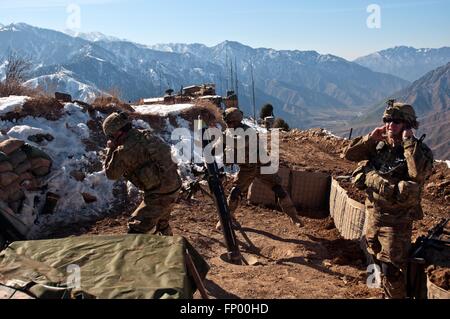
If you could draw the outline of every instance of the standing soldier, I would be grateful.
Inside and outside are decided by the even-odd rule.
[[[396,102],[390,100],[383,116],[384,126],[375,129],[371,134],[355,139],[345,151],[345,158],[352,161],[364,161],[353,174],[353,182],[358,188],[366,190],[367,231],[365,235],[368,253],[372,255],[375,262],[381,265],[383,276],[382,284],[386,298],[406,298],[406,268],[411,243],[412,227],[413,220],[422,219],[421,198],[424,182],[431,172],[433,164],[433,156],[431,151],[423,142],[423,137],[419,141],[414,135],[412,129],[418,129],[418,124],[415,112],[411,105]]]
[[[245,163],[234,163],[239,165],[239,172],[236,179],[233,183],[233,187],[227,201],[232,216],[234,227],[239,228],[240,226],[235,217],[234,213],[238,207],[242,194],[246,192],[256,177],[259,178],[263,183],[270,187],[277,197],[280,205],[284,213],[288,215],[293,223],[298,227],[302,227],[303,225],[297,214],[297,210],[293,204],[289,195],[284,189],[281,184],[281,179],[278,174],[261,174],[261,169],[262,165],[259,162],[250,164],[249,157],[250,152],[258,152],[258,149],[252,149],[248,139],[249,132],[257,137],[257,132],[242,122],[243,118],[243,114],[238,108],[229,108],[225,110],[224,119],[228,127],[224,133],[223,139],[219,141],[223,143],[226,152],[228,152],[230,147],[234,148],[234,154],[238,155],[240,151],[239,146],[245,146]],[[227,136],[235,141],[234,145],[230,146],[226,145]],[[239,131],[246,134],[248,136],[239,136]],[[245,143],[239,143],[241,139],[245,139]],[[220,229],[220,221],[216,228]],[[242,130],[235,131],[238,127]]]
[[[171,236],[172,232],[169,223],[171,209],[177,197],[177,193],[181,186],[181,180],[177,170],[177,166],[172,160],[170,146],[147,130],[134,129],[127,114],[123,113],[113,113],[103,121],[103,130],[108,139],[108,148],[105,163],[105,169],[106,175],[109,179],[116,180],[123,177],[144,192],[144,199],[140,205],[134,212],[128,223],[128,233],[148,233]]]

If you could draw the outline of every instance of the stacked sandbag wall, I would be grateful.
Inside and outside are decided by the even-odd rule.
[[[42,187],[40,178],[46,175],[50,172],[52,161],[50,157],[43,151],[24,142],[24,141],[16,139],[9,139],[0,143],[0,203],[4,214],[13,214],[20,215],[24,206],[25,193],[28,191],[37,191]]]

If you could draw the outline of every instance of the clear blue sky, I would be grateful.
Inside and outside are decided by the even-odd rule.
[[[68,13],[67,8],[70,3],[78,4],[80,8],[80,32],[96,31],[145,44],[151,44],[172,42],[193,43],[201,43],[211,46],[226,40],[234,40],[255,47],[264,47],[282,49],[316,50],[321,53],[330,53],[349,59],[398,45],[410,45],[418,48],[450,46],[450,0],[315,0],[279,0],[273,1],[247,0],[84,0],[0,0],[0,23],[5,24],[23,22],[33,25],[62,31],[67,28]],[[366,21],[370,14],[366,11],[369,4],[378,4],[381,10],[381,29],[368,28]]]

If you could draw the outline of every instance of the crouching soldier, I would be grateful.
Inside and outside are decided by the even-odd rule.
[[[105,169],[106,175],[109,179],[116,180],[123,177],[144,192],[144,200],[134,212],[128,223],[128,233],[147,233],[171,236],[172,232],[169,223],[171,209],[177,197],[177,193],[181,186],[181,180],[177,170],[177,166],[172,160],[170,146],[147,130],[134,129],[128,116],[124,113],[113,113],[103,121],[103,130],[108,139],[107,152],[105,163]]]
[[[382,282],[385,298],[406,298],[406,270],[411,242],[413,220],[423,219],[423,213],[421,207],[421,196],[424,182],[431,172],[433,164],[433,156],[431,151],[423,142],[423,138],[417,139],[414,135],[412,129],[418,129],[418,124],[415,112],[412,106],[406,104],[389,101],[383,117],[384,125],[374,130],[371,134],[355,139],[345,151],[345,158],[352,161],[366,161],[354,172],[353,181],[357,187],[366,190],[367,195],[366,204],[367,228],[365,236],[368,251],[376,263],[381,267],[383,275]]]
[[[249,158],[250,152],[259,152],[258,148],[252,149],[247,136],[252,135],[257,136],[257,132],[242,122],[243,118],[243,114],[238,108],[227,108],[224,114],[224,120],[227,125],[227,127],[220,142],[222,143],[226,154],[229,154],[231,149],[233,149],[232,153],[236,155],[243,151],[245,152],[245,159],[244,163],[234,160],[234,164],[239,164],[239,171],[237,177],[232,185],[233,187],[227,201],[233,220],[234,227],[239,228],[240,226],[235,217],[235,212],[239,205],[243,193],[247,192],[254,179],[258,178],[274,192],[284,213],[288,215],[293,223],[298,227],[303,227],[303,224],[297,215],[297,211],[291,200],[290,196],[282,186],[279,174],[261,174],[261,167],[263,166],[258,159],[256,163],[250,163]],[[227,138],[235,141],[232,145],[226,145]],[[228,157],[226,155],[227,164],[231,164]],[[220,221],[215,228],[220,229]],[[240,136],[240,131],[245,136]],[[244,143],[238,142],[244,139]]]

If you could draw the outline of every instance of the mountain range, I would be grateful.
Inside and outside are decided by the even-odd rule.
[[[35,66],[30,78],[40,78],[41,83],[45,77],[64,79],[81,85],[62,85],[62,80],[56,81],[63,88],[74,87],[76,97],[90,96],[77,89],[82,87],[91,92],[120,89],[123,99],[132,101],[145,97],[159,96],[168,88],[178,89],[191,84],[216,83],[219,93],[224,95],[227,90],[237,87],[232,85],[231,64],[236,69],[241,107],[247,114],[252,114],[250,69],[253,65],[257,108],[268,101],[275,106],[276,115],[284,117],[291,126],[311,127],[346,118],[390,94],[407,86],[409,82],[391,75],[374,72],[367,68],[333,55],[322,55],[314,51],[284,50],[280,51],[263,48],[254,48],[232,41],[226,41],[212,47],[199,44],[170,44],[150,46],[116,39],[99,34],[79,34],[75,37],[64,33],[35,27],[21,23],[5,26],[0,29],[0,57],[13,50],[29,57]]]
[[[359,58],[352,62],[331,54],[320,54],[316,51],[278,50],[266,48],[253,48],[238,42],[226,41],[211,47],[200,44],[189,44],[175,43],[148,45],[139,44],[98,33],[65,33],[18,23],[5,26],[0,24],[0,80],[4,76],[5,58],[12,50],[32,61],[33,67],[26,85],[32,87],[40,86],[50,91],[58,90],[72,94],[74,98],[90,101],[97,95],[113,90],[120,91],[122,99],[129,101],[162,95],[167,88],[178,90],[191,84],[216,83],[218,94],[225,95],[228,89],[238,90],[241,109],[248,115],[253,115],[252,98],[252,69],[254,77],[257,114],[264,103],[273,103],[276,116],[284,118],[291,126],[300,128],[321,127],[342,133],[353,126],[357,132],[366,131],[377,122],[388,97],[394,97],[414,103],[425,128],[437,118],[442,121],[441,130],[445,131],[444,138],[433,138],[433,143],[448,150],[446,124],[448,120],[448,63],[450,59],[450,48],[430,49],[418,49],[402,46],[381,51]]]
[[[416,48],[404,46],[399,46],[397,47],[384,50],[356,59],[355,62],[372,70],[397,76],[409,81],[414,81],[425,75],[427,73],[445,64],[450,61],[450,47],[444,47],[435,49],[425,48],[416,49]]]

